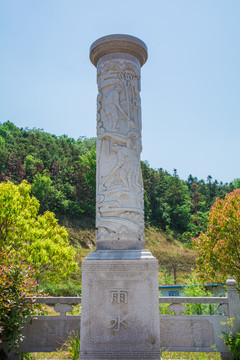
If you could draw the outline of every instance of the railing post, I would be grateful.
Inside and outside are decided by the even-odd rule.
[[[227,294],[229,310],[229,318],[233,318],[233,333],[239,332],[240,328],[240,302],[239,295],[237,292],[236,285],[236,281],[232,278],[234,277],[229,277],[226,283],[227,289]]]
[[[227,281],[226,280],[227,294],[228,302],[229,314],[229,318],[233,319],[232,323],[233,327],[231,330],[234,336],[240,329],[240,302],[239,295],[237,292],[236,285],[236,281],[232,278],[234,277],[229,277]],[[223,360],[232,359],[232,355],[229,353],[221,353],[221,356]]]

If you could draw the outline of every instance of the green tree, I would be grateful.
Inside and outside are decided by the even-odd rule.
[[[39,167],[43,168],[43,165],[41,159],[37,158],[30,154],[31,155],[27,155],[24,162],[24,166],[26,174],[26,176],[32,183],[33,178],[39,170]]]
[[[68,217],[70,221],[80,219],[82,223],[93,227],[95,219],[95,206],[96,138],[80,137],[76,140],[65,135],[59,136],[47,133],[40,129],[19,128],[9,121],[0,125],[0,182],[9,180],[19,185],[24,178],[33,185],[32,193],[40,200],[40,214],[47,210],[54,212],[58,218]],[[215,180],[210,176],[204,181],[190,175],[186,182],[180,179],[175,168],[172,175],[162,169],[152,169],[147,162],[142,162],[142,168],[144,187],[145,219],[150,224],[163,229],[169,228],[179,235],[190,231],[195,238],[202,231],[206,231],[206,218],[213,203],[217,197],[224,198],[225,194],[233,191],[236,186],[236,181],[230,184],[224,184]]]
[[[31,189],[32,194],[39,200],[40,204],[40,208],[39,210],[41,214],[45,211],[49,210],[56,211],[60,201],[61,203],[61,194],[57,191],[53,185],[53,182],[50,177],[49,173],[45,171],[43,174],[37,173],[34,177]]]
[[[193,245],[198,251],[197,265],[198,277],[203,280],[210,280],[224,282],[230,274],[240,283],[240,189],[238,189],[226,195],[224,199],[217,199],[211,209],[208,218],[208,227],[206,233],[201,233],[199,237],[193,240]]]
[[[176,231],[181,233],[189,230],[189,225],[191,221],[191,207],[188,187],[187,187],[183,181],[179,179],[175,169],[173,176],[162,169],[155,170],[150,168],[149,164],[146,162],[142,162],[142,169],[145,193],[144,198],[147,212],[144,217],[152,224],[156,226],[161,227],[164,229],[168,226]]]
[[[78,163],[80,172],[82,175],[82,185],[80,189],[78,186],[79,192],[79,199],[83,209],[88,216],[93,217],[95,216],[96,182],[96,148],[92,146],[92,148],[79,157]],[[85,191],[82,190],[85,189]]]
[[[235,189],[239,189],[240,187],[240,178],[235,178],[232,183],[234,188]]]
[[[62,279],[66,278],[77,269],[77,265],[75,261],[75,251],[73,247],[69,245],[67,232],[64,227],[59,226],[54,214],[48,211],[42,215],[38,215],[39,203],[36,198],[30,196],[31,186],[25,181],[18,185],[8,182],[0,183],[0,236],[1,244],[7,246],[7,251],[19,254],[22,256],[26,264],[31,264],[35,270],[35,275],[39,283],[59,283]]]

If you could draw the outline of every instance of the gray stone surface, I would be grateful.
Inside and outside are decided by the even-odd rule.
[[[234,277],[229,277],[226,283],[229,311],[229,317],[233,319],[233,332],[235,335],[238,331],[239,333],[240,325],[240,300],[239,295],[236,288],[236,281],[232,278]]]
[[[222,335],[221,331],[224,331],[224,326],[220,323],[227,321],[227,316],[201,315],[181,315],[177,316],[171,315],[160,315],[161,348],[165,350],[183,352],[192,352],[196,351],[203,352],[210,352],[214,351],[214,347],[219,352],[228,352],[227,348],[224,344],[223,340],[220,336]]]
[[[84,259],[82,266],[83,277],[82,290],[81,342],[81,360],[90,358],[101,359],[160,359],[160,343],[158,307],[158,267],[157,260],[153,257],[145,259],[135,260],[124,260],[123,256],[120,256],[122,260],[115,259],[111,260],[103,259],[101,255],[99,261],[95,253],[95,260]]]
[[[96,189],[96,231],[97,250],[108,249],[144,249],[144,244],[143,184],[140,163],[140,154],[142,149],[141,138],[141,127],[140,74],[140,65],[147,60],[147,49],[145,44],[140,40],[134,37],[126,35],[111,35],[97,40],[90,49],[90,59],[97,68],[98,95],[97,100],[97,166]]]
[[[100,250],[96,251],[93,251],[87,255],[87,260],[144,260],[148,259],[153,260],[153,257],[151,253],[147,250],[129,250],[125,251],[113,250]]]
[[[148,53],[146,44],[138,38],[136,37],[124,34],[115,34],[111,35],[105,36],[97,40],[93,43],[90,49],[90,60],[96,67],[99,59],[105,55],[116,53],[120,54],[121,53],[132,55],[136,59],[138,60],[141,66],[147,61]]]
[[[68,337],[72,334],[77,332],[80,333],[80,316],[38,316],[35,317],[25,325],[23,334],[25,338],[22,344],[21,349],[22,352],[48,352],[55,351],[60,348],[63,343],[67,341]]]

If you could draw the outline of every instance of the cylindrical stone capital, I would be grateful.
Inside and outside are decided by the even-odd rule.
[[[93,64],[97,67],[98,61],[100,58],[106,55],[120,53],[124,54],[128,54],[135,57],[139,62],[141,67],[147,60],[148,54],[147,47],[143,41],[133,36],[121,34],[114,34],[112,35],[104,36],[94,42],[90,48],[90,59]]]
[[[97,99],[97,153],[96,208],[97,250],[134,249],[144,249],[144,231],[143,186],[140,163],[140,154],[142,149],[141,138],[141,113],[140,90],[140,69],[147,59],[147,46],[140,40],[130,35],[109,35],[101,38],[93,43],[90,49],[90,59],[97,68],[97,80],[99,93]]]

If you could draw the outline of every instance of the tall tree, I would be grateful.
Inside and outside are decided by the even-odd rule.
[[[201,233],[199,237],[193,240],[194,247],[198,250],[197,266],[198,268],[198,275],[202,280],[225,281],[230,274],[240,283],[240,189],[238,189],[226,195],[224,199],[217,199],[211,209],[209,214],[208,221],[209,224],[206,233]]]
[[[32,264],[38,281],[42,283],[50,282],[59,283],[61,279],[66,278],[77,269],[77,265],[75,261],[75,251],[73,247],[69,245],[67,231],[59,225],[53,213],[48,211],[42,215],[38,215],[39,203],[37,199],[30,196],[31,186],[24,181],[19,185],[15,185],[10,182],[0,184],[0,238],[1,244],[6,246],[8,251],[14,254],[22,256],[26,264]]]

